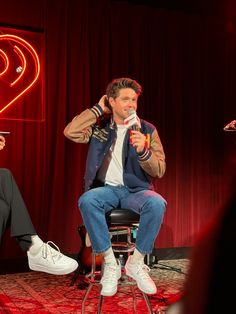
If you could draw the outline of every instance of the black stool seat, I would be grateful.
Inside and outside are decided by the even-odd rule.
[[[130,225],[139,223],[140,215],[137,213],[129,209],[121,208],[117,208],[113,209],[106,214],[106,218],[108,225],[118,225],[116,226],[125,225]]]

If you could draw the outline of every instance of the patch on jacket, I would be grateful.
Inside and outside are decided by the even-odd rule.
[[[151,137],[150,133],[148,133],[144,136],[146,136],[145,146],[148,150],[150,147],[151,139],[150,141]]]
[[[95,126],[93,132],[92,137],[96,138],[97,139],[101,142],[107,141],[108,139],[108,132],[104,129],[100,129],[99,127]]]

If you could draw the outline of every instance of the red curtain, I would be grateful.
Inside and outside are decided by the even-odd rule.
[[[0,17],[0,31],[15,29],[37,33],[42,38],[40,59],[42,67],[40,81],[41,95],[40,104],[44,111],[44,118],[28,121],[23,118],[18,120],[4,119],[0,116],[1,130],[11,130],[11,134],[7,139],[7,148],[1,152],[1,167],[9,167],[15,176],[39,235],[45,240],[51,240],[57,243],[64,252],[73,253],[78,251],[80,242],[76,227],[82,222],[77,206],[77,201],[83,190],[83,177],[87,149],[86,145],[81,145],[70,142],[63,137],[63,130],[67,123],[78,113],[96,103],[105,92],[106,85],[112,78],[126,76],[136,79],[143,87],[144,92],[140,99],[138,112],[140,116],[156,125],[165,148],[167,163],[166,175],[156,183],[156,191],[162,194],[167,200],[168,206],[161,232],[156,242],[156,247],[170,247],[191,246],[196,235],[206,222],[226,201],[229,197],[235,161],[236,133],[227,133],[223,131],[223,126],[235,118],[236,48],[236,34],[234,16],[227,17],[226,10],[216,16],[209,13],[167,9],[116,1],[78,1],[54,0],[46,1],[13,0],[1,4]],[[7,233],[4,239],[0,252],[1,257],[13,257],[20,254],[20,250]],[[40,102],[33,92],[18,100],[18,104]]]

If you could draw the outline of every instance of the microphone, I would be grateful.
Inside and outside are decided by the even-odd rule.
[[[130,128],[135,131],[140,131],[140,129],[137,124],[135,124]]]
[[[134,109],[130,109],[132,110],[129,110],[129,116],[133,115],[133,123],[134,123],[131,127],[132,130],[136,131],[140,131],[140,127],[141,129],[139,118],[138,118],[135,110]]]
[[[126,127],[132,129],[130,130],[140,131],[141,127],[141,124],[139,119],[137,115],[135,110],[134,109],[130,109],[129,112],[129,116],[124,120],[124,124]]]

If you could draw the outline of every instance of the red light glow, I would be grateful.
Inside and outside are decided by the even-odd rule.
[[[20,75],[18,77],[15,81],[11,83],[11,87],[12,86],[20,80],[20,79],[23,75],[25,71],[26,67],[26,59],[21,49],[16,46],[14,48],[16,49],[13,49],[17,52],[19,56],[22,61],[21,68],[23,69],[20,71]]]
[[[0,54],[4,61],[5,67],[1,73],[0,74],[1,77],[8,69],[9,65],[9,60],[6,53],[1,49],[0,50]]]

